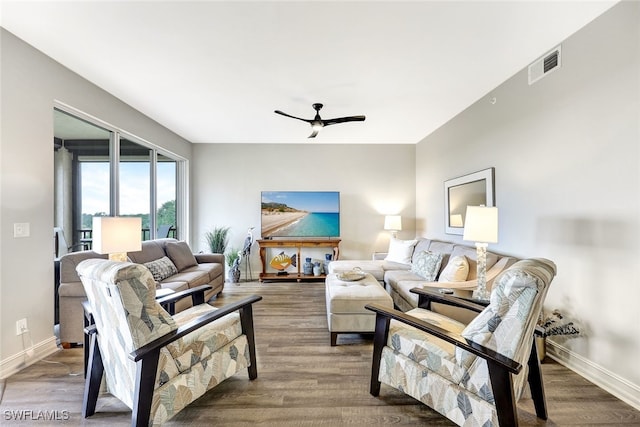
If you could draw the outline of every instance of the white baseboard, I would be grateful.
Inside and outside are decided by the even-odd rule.
[[[55,336],[51,336],[51,337],[24,350],[6,359],[0,361],[0,379],[4,379],[37,362],[61,350],[56,344],[57,340]]]
[[[632,383],[585,358],[571,351],[565,347],[548,339],[546,345],[547,351],[547,355],[559,363],[574,371],[601,388],[640,411],[640,386]]]

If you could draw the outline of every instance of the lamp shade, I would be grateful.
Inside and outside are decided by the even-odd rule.
[[[398,231],[402,230],[401,217],[400,215],[386,215],[385,218],[384,225],[384,229],[387,230],[394,231]]]
[[[486,243],[496,243],[498,240],[498,210],[496,207],[474,206],[467,206],[464,228],[463,240]]]
[[[92,248],[95,252],[102,254],[107,254],[128,252],[141,250],[141,218],[137,217],[93,217]]]

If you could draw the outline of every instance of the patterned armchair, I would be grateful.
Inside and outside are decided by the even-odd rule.
[[[139,264],[115,262],[102,259],[89,259],[79,264],[77,269],[86,292],[94,324],[85,329],[91,336],[89,361],[83,406],[83,417],[94,415],[102,377],[105,373],[108,391],[132,409],[132,425],[143,426],[164,423],[207,391],[242,369],[248,368],[249,380],[257,377],[252,315],[252,304],[263,298],[256,296],[216,309],[204,303],[204,292],[201,288],[194,296],[193,307],[171,316],[163,309],[155,298],[155,281],[147,268]]]
[[[404,313],[372,304],[366,307],[377,313],[370,392],[374,397],[379,394],[383,382],[421,401],[461,426],[518,426],[516,403],[527,379],[530,385],[537,416],[546,420],[547,415],[541,371],[535,345],[534,333],[548,287],[556,272],[555,263],[544,259],[528,259],[519,261],[500,274],[495,280],[488,306],[483,306],[461,299],[422,289],[411,290],[419,295],[419,307]],[[479,312],[467,326],[449,316],[461,309]]]

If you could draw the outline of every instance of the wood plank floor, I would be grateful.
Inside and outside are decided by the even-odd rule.
[[[384,385],[379,397],[372,397],[368,392],[372,346],[370,337],[358,335],[340,335],[336,347],[330,347],[326,319],[323,283],[271,283],[243,282],[238,285],[227,284],[221,297],[212,304],[218,306],[255,293],[265,297],[254,308],[258,365],[258,379],[249,382],[246,372],[241,372],[209,392],[177,415],[168,425],[204,426],[208,425],[231,426],[257,425],[272,426],[416,425],[454,425],[445,418],[411,398]],[[80,415],[83,389],[82,364],[82,349],[74,348],[60,351],[45,361],[38,362],[6,380],[0,403],[0,424],[9,426],[26,425],[51,426],[68,425],[105,426],[128,425],[131,411],[118,400],[106,394],[99,397],[96,414],[85,421]],[[549,417],[546,422],[536,418],[531,399],[523,398],[518,406],[521,426],[640,426],[640,413],[566,368],[547,359],[543,365]],[[7,416],[7,411],[58,411],[59,417],[68,420],[19,422]]]

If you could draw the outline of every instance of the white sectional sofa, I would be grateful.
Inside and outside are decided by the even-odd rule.
[[[391,239],[388,253],[374,253],[371,260],[342,260],[332,261],[329,265],[329,273],[338,273],[352,270],[357,268],[369,273],[382,283],[391,296],[395,305],[404,312],[417,307],[417,295],[410,292],[410,289],[417,287],[448,288],[453,290],[456,295],[468,297],[477,286],[477,256],[475,247],[456,243],[420,238],[413,240],[405,240]],[[495,278],[499,273],[517,261],[517,259],[487,251],[487,287],[490,289]],[[425,271],[425,258],[428,265],[434,271]],[[432,261],[440,259],[439,263]]]

